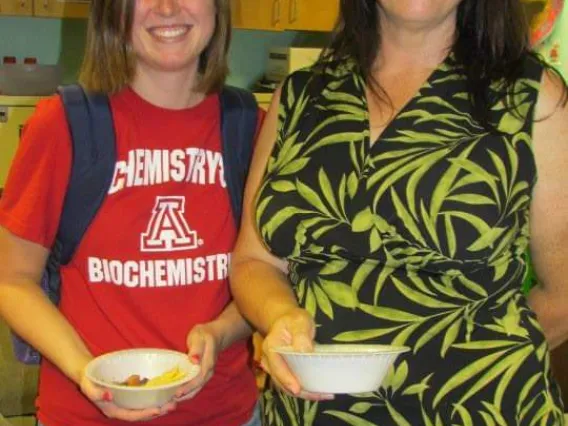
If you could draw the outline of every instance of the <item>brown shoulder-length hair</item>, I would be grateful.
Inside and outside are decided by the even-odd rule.
[[[86,48],[79,76],[80,83],[88,90],[110,94],[118,91],[131,82],[135,68],[135,59],[131,47],[131,35],[135,0],[92,0],[91,5],[87,31]],[[231,23],[230,0],[215,0],[216,12],[216,23],[214,33],[207,47],[201,56],[199,66],[201,78],[197,89],[206,93],[212,93],[220,90],[224,83],[228,74],[228,52],[231,36]]]
[[[495,81],[503,82],[501,89],[503,94],[511,94],[523,68],[524,63],[530,56],[542,63],[544,67],[562,78],[559,73],[534,54],[529,43],[529,31],[528,20],[520,0],[462,0],[458,6],[457,19],[457,32],[452,49],[467,78],[469,94],[473,104],[475,118],[487,128],[491,128],[488,116],[488,86]],[[385,94],[378,81],[373,79],[371,71],[381,45],[379,11],[377,0],[340,0],[340,16],[329,45],[320,58],[318,65],[320,69],[349,57],[355,60],[363,77],[380,97],[385,98]],[[566,103],[568,94],[565,89],[561,103]]]

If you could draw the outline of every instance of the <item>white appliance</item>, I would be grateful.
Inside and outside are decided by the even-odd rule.
[[[272,48],[269,50],[265,76],[266,79],[273,82],[280,82],[289,74],[299,69],[312,65],[318,58],[322,52],[322,48],[292,47],[286,48]]]

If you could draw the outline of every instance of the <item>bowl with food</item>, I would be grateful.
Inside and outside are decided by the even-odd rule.
[[[184,385],[199,374],[199,366],[190,362],[186,353],[163,349],[145,348],[143,349],[132,349],[113,352],[102,355],[92,360],[87,366],[85,371],[86,377],[94,383],[111,391],[114,403],[122,408],[133,409],[140,409],[161,407],[173,398],[178,388]]]
[[[288,346],[273,349],[283,357],[290,368],[301,384],[303,390],[316,393],[333,394],[356,394],[376,391],[381,385],[387,373],[399,355],[409,351],[408,347],[398,346],[363,344],[315,344],[313,352],[299,352]]]

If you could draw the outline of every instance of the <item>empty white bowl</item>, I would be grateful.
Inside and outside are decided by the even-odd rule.
[[[189,361],[187,354],[171,350],[147,348],[149,349],[135,349],[119,351],[106,354],[93,359],[86,367],[86,377],[96,384],[111,390],[114,403],[122,408],[133,409],[155,408],[163,406],[174,397],[177,389],[199,374],[199,366],[194,364]],[[175,381],[157,386],[148,387],[128,386],[119,384],[132,375],[137,375],[141,377],[151,379],[159,376],[177,367],[183,373],[183,377]]]
[[[273,350],[284,357],[288,365],[299,381],[303,390],[316,393],[337,394],[351,394],[373,392],[380,387],[389,369],[400,354],[409,351],[408,347],[356,344],[332,344],[328,345],[315,345],[314,352],[298,352],[289,347],[284,347]]]

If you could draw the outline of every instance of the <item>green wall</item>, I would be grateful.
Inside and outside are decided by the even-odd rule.
[[[16,56],[21,60],[26,56],[36,56],[41,63],[49,64],[60,63],[64,66],[65,82],[73,81],[81,61],[86,26],[84,20],[65,20],[53,19],[0,17],[0,58],[7,55]],[[325,40],[321,34],[300,33],[288,31],[278,32],[235,30],[230,55],[231,76],[228,83],[246,88],[261,76],[265,66],[268,46],[305,45],[322,45]],[[559,23],[553,35],[542,48],[544,52],[556,39],[560,42],[561,50],[560,68],[568,79],[568,7],[565,7]]]
[[[65,82],[74,81],[78,67],[80,66],[84,43],[86,26],[83,20],[0,17],[0,58],[4,56],[15,56],[20,60],[27,56],[36,56],[39,63],[50,64],[61,63],[64,68]],[[268,46],[287,46],[301,37],[295,32],[278,32],[235,30],[230,54],[231,75],[228,83],[243,87],[247,87],[260,77],[264,70]]]
[[[0,58],[7,55],[21,58],[28,56],[33,56],[37,57],[39,62],[47,64],[51,64],[56,63],[59,55],[61,24],[61,20],[0,17]]]

